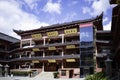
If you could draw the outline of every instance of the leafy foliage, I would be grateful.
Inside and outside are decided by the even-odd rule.
[[[15,76],[27,76],[31,73],[30,72],[20,71],[15,71],[11,73]]]
[[[59,73],[60,72],[55,72],[53,74],[55,79],[56,78],[60,78],[58,77]]]
[[[107,78],[106,78],[104,73],[102,72],[98,72],[98,73],[91,75],[86,76],[85,80],[107,80]]]

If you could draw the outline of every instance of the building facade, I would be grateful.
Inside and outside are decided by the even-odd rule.
[[[19,48],[19,44],[21,44],[19,42],[21,41],[15,38],[2,33],[0,33],[0,76],[7,76],[9,72],[9,68],[10,64],[9,66],[10,61],[10,57],[9,52],[10,54],[11,50],[18,48]]]
[[[43,72],[43,71],[48,72],[53,72],[57,71],[61,74],[60,75],[59,77],[64,78],[83,77],[89,74],[93,74],[96,69],[96,66],[94,61],[96,60],[96,55],[95,57],[96,52],[95,47],[96,45],[95,40],[96,34],[96,30],[102,30],[102,15],[101,15],[91,19],[86,20],[76,21],[48,26],[37,29],[25,31],[18,30],[14,30],[14,32],[18,34],[21,38],[21,39],[18,45],[18,43],[11,43],[11,46],[9,46],[10,50],[5,53],[8,57],[8,60],[6,57],[5,60],[8,63],[3,62],[2,64],[2,60],[4,61],[4,59],[2,59],[0,60],[0,64],[4,66],[7,64],[9,67],[10,73],[21,72],[27,72],[31,73],[28,75],[33,76],[33,74],[37,74]],[[2,56],[4,53],[1,53]],[[20,47],[16,46],[19,45]]]
[[[117,5],[113,8],[112,13],[111,29],[112,30],[107,31],[99,30],[96,31],[96,45],[97,49],[96,47],[97,52],[96,59],[97,63],[96,68],[97,66],[96,71],[106,71],[106,74],[108,74],[107,77],[108,75],[111,79],[112,77],[116,80],[120,80],[120,75],[119,77],[120,71],[120,26],[119,28],[120,24],[120,0],[110,0],[110,4],[113,5],[111,4],[115,4]],[[109,60],[110,63],[108,69],[109,67],[109,71],[106,70],[107,66],[105,62],[107,60]],[[109,74],[107,73],[108,71],[109,73]]]

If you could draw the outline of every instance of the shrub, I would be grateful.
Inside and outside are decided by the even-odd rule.
[[[98,73],[91,75],[86,76],[85,79],[86,80],[107,80],[107,78],[106,78],[104,73],[102,72],[98,72]]]
[[[15,76],[28,76],[30,72],[20,71],[15,71],[11,73]]]
[[[54,74],[53,72],[54,78],[59,78],[58,74],[59,76],[59,72],[54,72]]]

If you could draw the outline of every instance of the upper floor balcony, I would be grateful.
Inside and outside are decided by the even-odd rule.
[[[80,48],[87,48],[94,47],[94,46],[93,42],[80,42]]]
[[[107,57],[107,53],[99,53],[95,56],[100,58]]]
[[[105,47],[102,47],[99,49],[97,54],[96,57],[102,57],[100,58],[107,57],[111,52],[111,48],[106,46],[107,47],[103,46]]]
[[[9,57],[11,61],[12,60],[23,60],[28,59],[26,60],[37,59],[42,59],[40,60],[48,59],[57,58],[55,59],[69,58],[75,58],[80,57],[80,55],[79,48],[73,48],[71,47],[76,47],[72,45],[73,46],[67,46],[68,49],[59,48],[57,49],[54,47],[48,47],[48,49],[47,50],[36,48],[35,47],[32,51],[30,50],[26,50],[28,51],[24,50],[20,51],[22,52],[11,53]]]
[[[0,58],[0,62],[9,62],[9,59],[5,58]]]
[[[56,45],[69,44],[73,44],[73,43],[77,44],[75,43],[79,44],[79,32],[77,32],[77,29],[72,29],[75,30],[75,33],[70,34],[71,29],[72,30],[71,28],[69,32],[69,30],[65,33],[67,34],[58,34],[58,32],[56,31],[48,32],[47,35],[42,36],[42,34],[36,34],[32,35],[32,38],[22,39],[21,40],[20,44],[20,48],[26,48],[26,46],[28,47],[31,46],[29,47],[34,46],[51,46]]]
[[[93,68],[94,64],[94,60],[81,60],[80,63],[81,67],[92,66]]]

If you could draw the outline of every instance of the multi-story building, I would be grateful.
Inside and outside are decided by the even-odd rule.
[[[114,78],[115,80],[119,80],[120,78],[119,76],[120,72],[120,26],[119,28],[120,24],[120,0],[110,0],[110,4],[115,4],[117,5],[113,8],[112,15],[111,28],[112,29],[108,31],[98,30],[97,29],[96,36],[96,43],[97,47],[96,51],[97,49],[97,54],[96,58],[97,60],[97,69],[95,70],[100,71],[104,71],[106,70],[107,77],[108,75],[110,78],[114,76]],[[104,62],[109,61],[108,70],[106,69],[107,63]]]
[[[9,67],[10,57],[9,52],[10,54],[11,50],[16,49],[14,48],[19,48],[19,46],[20,42],[19,44],[20,40],[15,38],[2,33],[0,33],[0,76],[4,75],[4,71],[5,72],[7,67]],[[7,69],[7,71],[8,71],[8,70]]]
[[[96,30],[102,30],[102,15],[101,15],[94,18],[85,20],[69,22],[67,23],[57,24],[39,28],[37,29],[24,31],[20,30],[14,30],[14,32],[18,34],[21,38],[20,43],[20,47],[18,48],[13,42],[9,48],[12,48],[4,55],[8,55],[8,63],[1,63],[1,65],[5,65],[8,64],[9,66],[10,72],[14,73],[17,72],[30,72],[31,77],[33,74],[38,72],[39,73],[43,71],[48,72],[50,72],[59,71],[61,79],[63,77],[73,78],[71,77],[84,77],[84,76],[89,74],[93,74],[96,67],[94,62],[96,59],[95,55],[94,55],[96,52],[95,48],[96,45],[95,40],[96,34]]]
[[[19,30],[14,30],[14,32],[18,34],[21,38],[21,40],[11,37],[2,33],[0,33],[0,76],[4,75],[5,77],[9,73],[20,75],[28,75],[33,76],[44,71],[45,72],[53,72],[57,71],[61,74],[60,75],[59,77],[64,78],[64,77],[68,78],[77,77],[83,77],[89,74],[93,74],[94,72],[105,71],[106,69],[105,60],[106,62],[107,57],[110,57],[107,59],[112,59],[112,64],[111,69],[113,71],[109,71],[111,76],[114,75],[119,75],[120,61],[119,57],[120,57],[120,27],[120,5],[117,6],[113,8],[112,23],[111,30],[109,31],[103,31],[102,22],[102,15],[98,16],[95,18],[84,20],[70,22],[59,24],[52,25],[32,30],[25,31]],[[117,2],[119,3],[119,1],[115,0],[111,0],[110,3],[113,4]]]

